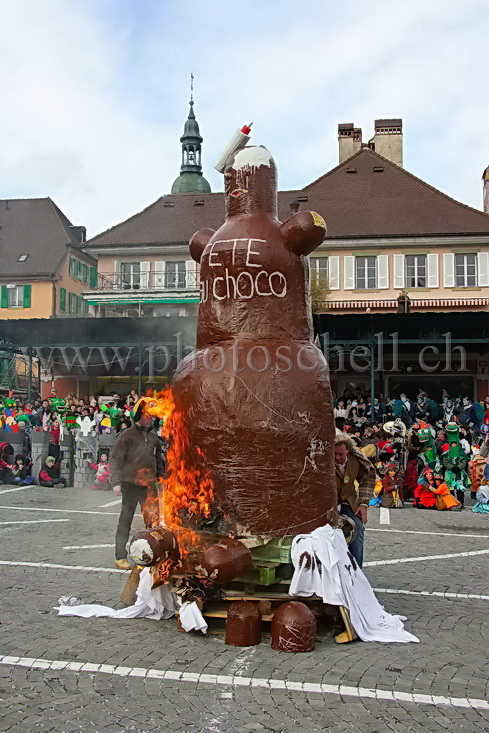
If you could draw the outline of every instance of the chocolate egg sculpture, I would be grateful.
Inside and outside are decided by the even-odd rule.
[[[281,536],[306,532],[336,520],[336,491],[333,459],[334,425],[328,367],[323,355],[312,343],[308,255],[325,239],[325,222],[315,212],[300,212],[282,224],[277,218],[276,168],[271,154],[262,146],[242,147],[228,159],[225,170],[226,220],[217,232],[205,228],[194,235],[190,243],[190,254],[200,265],[201,289],[196,350],[181,362],[174,377],[173,390],[177,407],[183,412],[191,443],[203,450],[214,481],[214,534]]]
[[[131,539],[128,550],[130,556],[136,564],[147,567],[153,566],[170,559],[176,563],[179,558],[178,544],[175,535],[168,528],[159,526],[141,531],[135,534]]]

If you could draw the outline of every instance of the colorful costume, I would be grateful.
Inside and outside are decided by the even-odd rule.
[[[382,489],[383,493],[382,498],[382,506],[389,508],[402,508],[403,506],[400,495],[400,491],[398,481],[398,467],[394,464],[390,464],[386,466],[384,478],[382,480]]]
[[[408,455],[406,468],[403,480],[403,497],[405,500],[413,497],[418,481],[418,471],[417,464],[419,454],[422,452],[423,448],[418,439],[418,427],[417,425],[409,431],[407,442],[407,449]]]
[[[424,467],[428,467],[434,470],[439,471],[441,468],[441,464],[436,452],[433,434],[431,428],[428,424],[421,422],[421,426],[418,432],[418,439],[423,451],[419,456],[419,460]]]
[[[477,492],[481,485],[485,484],[484,474],[487,464],[487,459],[479,454],[473,457],[469,462],[469,472],[471,483],[471,492]]]
[[[439,474],[434,476],[435,488],[431,490],[436,496],[436,509],[442,511],[446,510],[453,511],[458,511],[462,509],[462,505],[451,493],[446,483],[444,483],[442,475]]]
[[[95,479],[93,485],[91,486],[92,490],[110,490],[110,485],[109,481],[110,473],[110,465],[107,460],[103,461],[101,460],[98,464],[91,462],[89,464],[90,466],[96,473]]]
[[[464,493],[470,486],[470,479],[467,471],[468,461],[469,460],[460,443],[460,428],[458,424],[454,423],[449,423],[446,428],[449,449],[442,454],[442,463],[445,470],[444,479],[451,492],[455,492],[455,495],[462,505],[464,504]]]
[[[413,506],[417,508],[426,509],[436,509],[436,500],[434,476],[434,471],[428,466],[426,466],[415,490]]]
[[[54,457],[48,456],[45,460],[44,466],[39,474],[39,482],[41,486],[49,487],[58,486],[66,486],[66,480],[64,477],[60,477],[59,472],[59,463],[56,463]]]

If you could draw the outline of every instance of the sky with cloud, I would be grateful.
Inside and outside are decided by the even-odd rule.
[[[489,103],[487,47],[488,0],[349,0],[348,4],[322,0],[251,0],[247,2],[151,0],[0,0],[0,67],[1,71],[0,134],[0,198],[51,196],[73,223],[86,225],[90,237],[123,220],[169,191],[180,167],[180,138],[188,111],[190,72],[195,74],[195,111],[204,140],[203,168],[213,190],[222,190],[222,177],[212,167],[235,129],[253,120],[253,142],[268,146],[278,164],[280,189],[300,188],[338,164],[337,124],[350,121],[363,128],[365,141],[372,137],[375,118],[403,117],[405,168],[460,201],[481,209],[483,169],[489,164]]]

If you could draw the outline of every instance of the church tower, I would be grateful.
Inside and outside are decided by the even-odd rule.
[[[171,194],[186,193],[210,193],[211,189],[209,184],[202,174],[201,157],[201,150],[203,139],[200,134],[198,125],[193,108],[194,104],[193,99],[193,74],[191,77],[191,91],[190,108],[187,120],[186,120],[183,134],[179,141],[182,143],[182,161],[180,174],[173,184],[171,190]]]

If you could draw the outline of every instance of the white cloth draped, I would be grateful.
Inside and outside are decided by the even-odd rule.
[[[295,536],[290,553],[295,570],[290,587],[289,595],[306,597],[316,595],[322,598],[324,603],[337,606],[341,605],[349,609],[352,625],[359,637],[364,641],[393,642],[419,642],[418,638],[404,629],[404,617],[387,613],[377,600],[369,582],[348,551],[348,547],[342,531],[328,526],[316,529],[311,534]]]
[[[181,607],[179,613],[180,622],[185,631],[188,632],[194,630],[202,631],[202,633],[206,635],[208,626],[196,602],[185,603]]]
[[[123,619],[140,618],[147,618],[155,620],[167,619],[173,616],[178,607],[175,594],[170,591],[168,584],[164,584],[152,590],[152,578],[149,568],[144,568],[140,574],[136,604],[119,610],[96,604],[87,604],[75,606],[68,606],[62,605],[57,607],[60,616],[77,616],[86,618],[93,617],[106,617]]]

